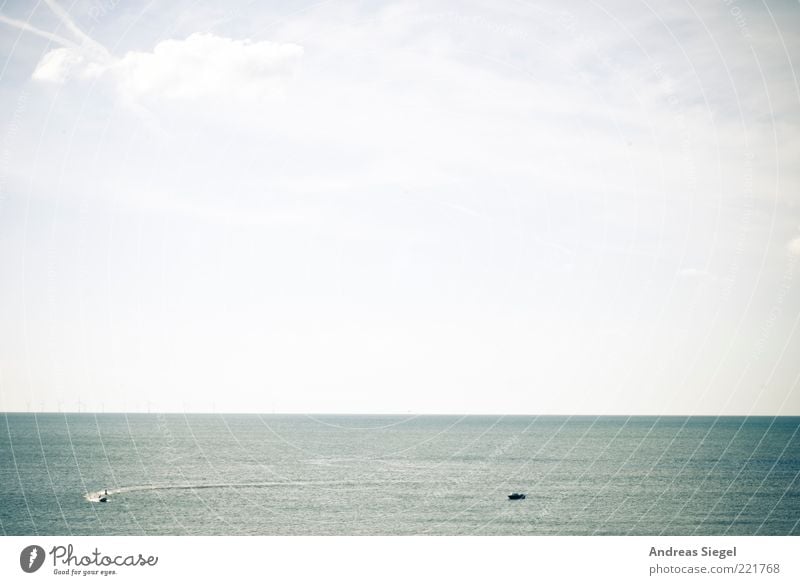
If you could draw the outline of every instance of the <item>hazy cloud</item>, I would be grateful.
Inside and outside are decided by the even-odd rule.
[[[104,72],[107,68],[98,61],[88,56],[86,52],[79,48],[62,47],[48,52],[42,57],[32,75],[33,79],[44,82],[63,83],[71,78],[89,78],[96,77]]]
[[[265,41],[236,40],[208,34],[195,33],[183,41],[169,40],[158,43],[151,53],[129,52],[113,70],[122,87],[133,96],[175,99],[192,99],[212,96],[226,96],[244,98],[258,98],[273,95],[281,89],[283,81],[290,75],[303,53],[303,48],[297,44]]]
[[[151,52],[130,51],[121,59],[107,60],[98,52],[90,53],[81,48],[62,47],[46,53],[36,67],[32,78],[41,81],[61,83],[71,78],[89,78],[105,75],[110,76],[125,98],[152,100],[160,99],[185,100],[212,97],[224,97],[236,99],[257,99],[278,95],[303,54],[303,48],[297,44],[263,41],[237,40],[205,33],[194,33],[184,40],[169,39],[158,43]]]

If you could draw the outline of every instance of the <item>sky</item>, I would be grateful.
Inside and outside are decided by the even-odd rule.
[[[789,1],[650,2],[642,0],[555,1],[241,1],[0,0],[0,411],[800,415],[800,71],[800,3]]]

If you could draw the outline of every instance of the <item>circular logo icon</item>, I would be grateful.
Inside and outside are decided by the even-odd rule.
[[[30,545],[23,549],[20,555],[20,565],[23,571],[27,573],[32,573],[38,570],[43,565],[45,558],[45,551],[41,546],[35,545]]]

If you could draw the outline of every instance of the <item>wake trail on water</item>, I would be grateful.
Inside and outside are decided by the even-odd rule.
[[[162,490],[186,490],[219,489],[256,488],[287,487],[346,485],[359,486],[394,484],[421,483],[416,481],[398,481],[305,481],[283,482],[263,482],[192,484],[158,484],[131,486],[103,489],[84,494],[84,500],[91,502],[99,502],[102,497],[129,493]]]
[[[148,485],[130,486],[100,490],[95,492],[89,492],[83,496],[88,501],[97,502],[105,495],[109,496],[134,492],[139,492],[161,490],[185,490],[208,489],[236,488],[263,487],[269,487],[281,484],[274,482],[269,483],[215,484],[180,484],[158,485]]]

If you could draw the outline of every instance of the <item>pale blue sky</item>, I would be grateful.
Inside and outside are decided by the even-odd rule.
[[[633,414],[800,414],[800,93],[795,66],[800,55],[800,6],[795,2],[646,3],[642,2],[446,2],[47,2],[0,2],[0,410],[101,410]]]

